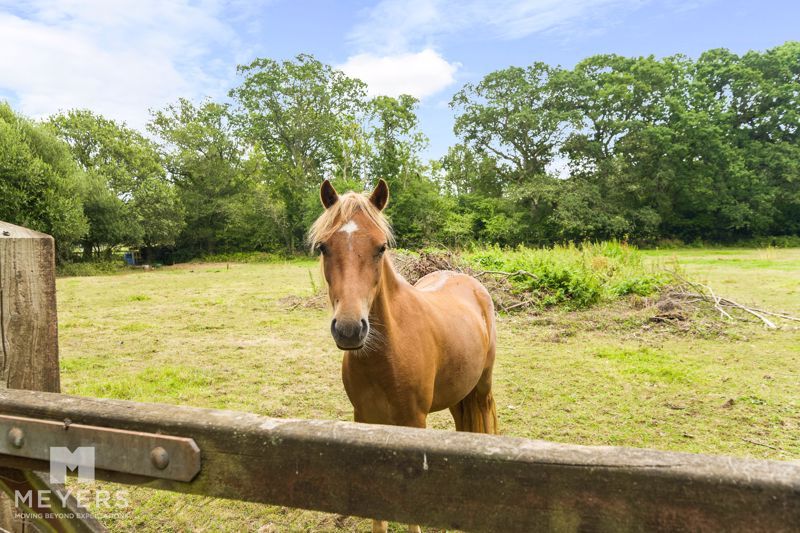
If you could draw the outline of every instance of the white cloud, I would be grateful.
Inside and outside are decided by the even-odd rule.
[[[547,31],[566,30],[575,25],[585,25],[590,32],[608,21],[603,15],[617,8],[636,8],[650,0],[411,0],[383,0],[373,8],[365,11],[363,19],[350,33],[350,41],[360,48],[390,53],[421,46],[430,46],[438,39],[446,35],[470,31],[472,35],[493,38],[512,39]]]
[[[38,0],[26,3],[0,0],[0,93],[12,94],[12,100],[25,114],[37,117],[76,107],[88,107],[108,117],[126,121],[134,127],[142,127],[149,117],[148,109],[162,106],[182,96],[193,98],[224,95],[235,70],[234,52],[241,47],[235,32],[223,20],[224,4],[208,1],[198,3],[187,0],[166,1],[152,0],[66,0]]]
[[[413,46],[430,46],[431,42],[419,42],[449,30],[451,18],[445,17],[442,11],[443,2],[432,0],[383,0],[372,8],[364,11],[363,21],[354,27],[348,38],[359,48],[384,53],[395,53],[406,50]]]
[[[421,99],[438,92],[454,82],[454,77],[459,65],[446,61],[439,53],[429,48],[417,53],[403,53],[381,56],[365,53],[352,56],[338,68],[351,77],[359,78],[368,84],[368,92],[373,96],[377,95],[398,96],[402,94],[408,94]]]
[[[514,39],[541,32],[555,31],[570,32],[584,26],[581,30],[595,32],[606,22],[607,14],[621,7],[634,8],[650,0],[384,0],[362,12],[361,21],[349,32],[348,39],[360,53],[349,58],[341,68],[349,74],[361,78],[369,84],[371,93],[392,94],[408,92],[421,98],[434,94],[452,83],[459,64],[450,62],[434,51],[442,39],[455,34],[468,35],[470,39]],[[424,50],[418,53],[410,53],[416,50]]]

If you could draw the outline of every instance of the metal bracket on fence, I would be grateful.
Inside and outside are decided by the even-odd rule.
[[[52,447],[65,447],[72,451],[79,447],[89,447],[94,449],[94,468],[99,469],[177,481],[189,482],[197,475],[201,467],[200,450],[193,439],[187,438],[70,423],[69,419],[60,422],[12,416],[0,415],[0,454],[38,460],[50,461]]]

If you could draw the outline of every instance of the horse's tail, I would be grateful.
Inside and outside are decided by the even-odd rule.
[[[498,421],[495,402],[491,390],[487,393],[481,393],[476,386],[460,403],[459,407],[461,422],[458,429],[462,431],[491,434],[495,434],[499,433]]]

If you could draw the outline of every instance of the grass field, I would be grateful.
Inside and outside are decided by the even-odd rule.
[[[659,325],[649,321],[652,311],[640,297],[581,312],[556,311],[500,317],[495,387],[502,433],[509,435],[581,444],[618,445],[785,460],[800,460],[800,323],[785,323],[779,331],[768,331],[756,323],[720,324],[710,315],[687,325]],[[58,290],[63,393],[240,410],[276,417],[351,419],[351,410],[340,381],[341,356],[330,338],[328,311],[298,307],[289,311],[285,297],[310,295],[318,279],[318,265],[312,261],[281,264],[193,264],[120,275],[58,279]],[[311,512],[130,488],[131,508],[105,520],[114,531],[368,531],[370,521]],[[741,301],[800,315],[800,249],[692,250],[646,252],[647,260],[653,266],[678,264],[688,277],[711,284],[719,293]],[[428,420],[433,427],[452,428],[449,414],[437,413]]]

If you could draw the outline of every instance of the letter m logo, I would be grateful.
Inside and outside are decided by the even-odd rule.
[[[83,481],[94,481],[95,467],[95,451],[94,447],[77,447],[73,453],[66,447],[50,447],[50,465],[49,482],[55,484],[65,484],[67,469],[74,472],[77,468],[78,476],[78,480]]]

